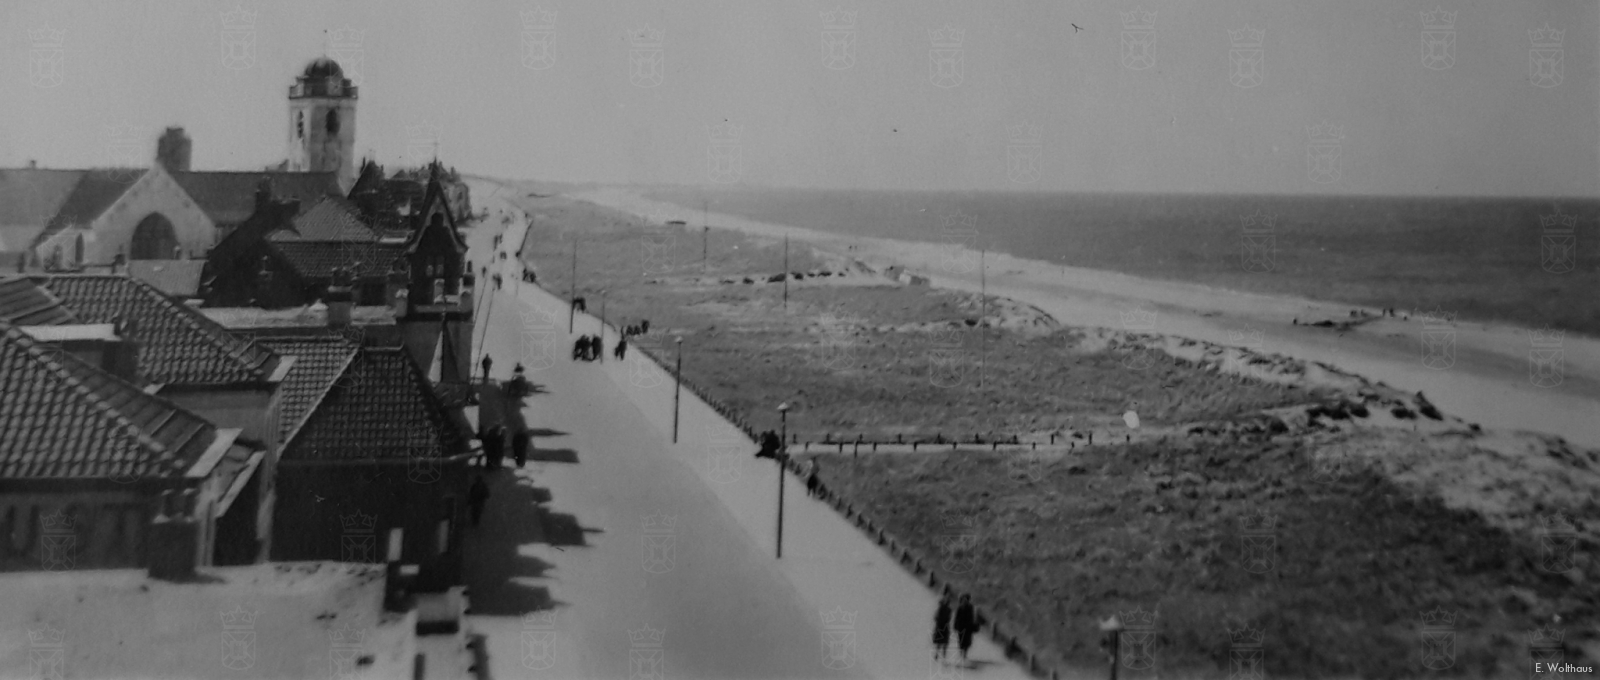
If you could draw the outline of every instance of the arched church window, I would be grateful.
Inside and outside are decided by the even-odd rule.
[[[304,138],[304,111],[297,112],[296,121],[296,130],[297,138]]]
[[[338,134],[340,127],[340,123],[337,110],[331,110],[327,112],[326,123],[326,129],[329,134]]]

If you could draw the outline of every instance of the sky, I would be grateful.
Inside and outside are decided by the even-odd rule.
[[[1570,0],[921,0],[582,0],[8,0],[0,5],[0,166],[79,167],[110,164],[141,142],[148,158],[163,127],[180,124],[193,139],[196,169],[256,169],[283,160],[287,134],[286,89],[309,60],[327,53],[360,78],[356,151],[390,165],[433,156],[466,172],[542,180],[891,189],[1065,191],[1600,196],[1600,4]],[[659,47],[629,40],[639,28],[660,31]],[[827,24],[822,12],[853,12],[854,23]],[[712,138],[714,124],[737,126],[738,137]],[[1531,30],[1561,30],[1535,50]],[[251,20],[224,26],[223,14],[240,9]],[[532,21],[537,9],[556,14],[553,22]],[[225,59],[224,44],[249,47]],[[1315,129],[1338,132],[1313,143]],[[850,43],[829,55],[827,41]]]

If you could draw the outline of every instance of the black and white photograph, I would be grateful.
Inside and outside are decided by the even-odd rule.
[[[1483,680],[1591,677],[1600,662],[1600,3],[1550,0],[3,0],[0,25],[0,680],[1023,680]]]

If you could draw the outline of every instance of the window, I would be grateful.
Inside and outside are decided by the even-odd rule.
[[[297,112],[296,121],[296,134],[297,138],[302,139],[304,138],[304,112],[302,111]]]
[[[326,130],[330,135],[339,133],[340,125],[337,110],[331,110],[327,112],[326,123]]]

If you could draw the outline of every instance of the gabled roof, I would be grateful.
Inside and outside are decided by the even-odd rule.
[[[183,476],[217,441],[217,429],[200,417],[65,353],[34,341],[15,326],[0,322],[0,384],[7,386],[0,393],[0,478],[170,478]]]
[[[281,438],[286,439],[302,422],[314,406],[332,386],[335,379],[349,366],[357,351],[356,345],[339,336],[286,336],[260,338],[260,342],[281,356],[296,357],[280,388]]]
[[[26,168],[0,168],[0,226],[29,226],[42,227],[55,217],[86,171]]]
[[[263,178],[269,179],[273,196],[279,199],[298,199],[303,212],[326,196],[343,196],[334,172],[292,172],[270,171],[230,172],[172,172],[175,180],[205,213],[218,225],[231,225],[243,222],[255,211],[255,189]]]
[[[64,229],[75,224],[85,224],[97,218],[114,203],[148,171],[144,169],[94,169],[85,172],[43,232],[36,237],[36,243],[49,238]]]
[[[61,300],[63,306],[82,324],[116,323],[120,316],[137,323],[130,335],[138,344],[138,369],[140,380],[150,383],[181,385],[221,385],[266,381],[277,367],[278,358],[272,351],[235,335],[190,307],[165,295],[150,284],[127,276],[80,274],[29,276],[29,281]],[[0,308],[0,320],[10,321],[24,310]]]
[[[354,266],[356,280],[386,277],[394,262],[405,253],[405,244],[369,243],[347,243],[290,241],[275,241],[270,245],[302,279],[323,279],[331,277],[334,268]]]
[[[293,230],[278,230],[269,234],[269,240],[277,241],[374,242],[379,236],[364,224],[356,208],[341,198],[329,196],[323,199],[303,212],[293,220]]]
[[[310,415],[288,441],[283,457],[285,461],[401,460],[448,457],[467,450],[469,439],[448,415],[421,370],[403,348],[362,348],[331,388],[314,407]]]
[[[71,311],[63,306],[61,300],[46,290],[34,284],[31,280],[20,276],[7,279],[0,279],[0,318],[22,326],[51,325],[62,325],[79,323]]]

